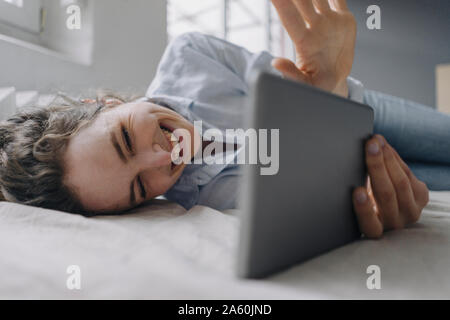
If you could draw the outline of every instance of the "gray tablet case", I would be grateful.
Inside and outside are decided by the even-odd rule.
[[[261,165],[245,165],[241,201],[242,210],[237,261],[237,276],[248,278],[261,278],[291,266],[360,238],[357,223],[352,204],[352,192],[354,188],[364,185],[366,176],[364,157],[364,143],[373,133],[373,111],[370,107],[330,94],[318,89],[288,80],[266,73],[258,73],[253,76],[249,110],[247,117],[247,127],[259,129],[279,129],[279,171],[277,175],[265,176],[260,174]]]

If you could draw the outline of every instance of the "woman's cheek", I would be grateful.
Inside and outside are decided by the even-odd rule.
[[[151,198],[153,198],[164,194],[171,188],[174,183],[175,182],[172,182],[170,178],[160,174],[156,174],[158,175],[149,175],[148,180],[149,182]]]

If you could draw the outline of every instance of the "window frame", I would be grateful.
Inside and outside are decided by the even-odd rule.
[[[23,6],[21,7],[8,2],[5,0],[0,0],[0,22],[32,33],[40,33],[42,25],[41,21],[42,17],[41,16],[42,0],[23,0]]]
[[[168,38],[170,40],[180,34],[178,26],[180,23],[189,25],[185,29],[189,30],[204,32],[245,47],[254,52],[266,50],[274,55],[294,59],[295,53],[292,42],[283,27],[278,17],[278,15],[270,0],[258,0],[264,13],[260,12],[256,14],[252,11],[252,7],[243,0],[217,0],[212,3],[205,4],[204,7],[195,11],[185,12],[177,7],[175,3],[185,1],[183,0],[167,0]],[[236,41],[233,36],[240,33],[242,29],[258,28],[262,35],[260,44],[257,48],[249,46],[241,41]],[[208,30],[199,21],[203,16],[220,9],[220,19],[214,22],[218,27]],[[232,16],[235,11],[240,11],[248,18],[241,23],[232,25]]]

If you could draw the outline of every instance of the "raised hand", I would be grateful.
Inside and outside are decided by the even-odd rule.
[[[294,44],[296,51],[296,61],[280,58],[274,59],[273,66],[289,78],[297,81],[304,82],[327,91],[347,97],[348,91],[346,80],[352,69],[356,36],[356,22],[352,14],[347,8],[346,0],[272,0],[283,24]]]

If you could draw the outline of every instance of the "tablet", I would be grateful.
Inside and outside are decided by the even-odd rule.
[[[246,127],[258,130],[267,130],[268,150],[279,153],[279,167],[276,174],[262,174],[265,164],[260,161],[255,165],[245,164],[240,205],[241,213],[237,263],[237,275],[246,278],[259,278],[267,276],[361,238],[352,204],[352,193],[355,188],[365,184],[366,172],[364,157],[365,142],[372,136],[374,115],[372,108],[309,86],[281,78],[267,73],[261,72],[253,75],[246,123]],[[271,145],[271,135],[278,131],[278,149]],[[249,142],[245,149],[249,152]]]

